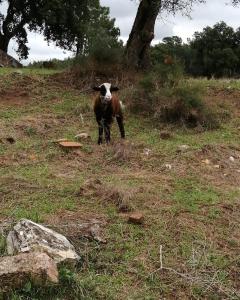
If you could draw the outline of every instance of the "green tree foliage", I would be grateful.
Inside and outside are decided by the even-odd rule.
[[[154,65],[164,63],[165,58],[169,56],[173,58],[174,63],[179,62],[184,66],[186,73],[196,76],[219,77],[227,76],[228,77],[240,75],[240,29],[235,30],[224,22],[220,22],[211,27],[204,28],[202,32],[195,32],[193,39],[186,44],[182,42],[181,38],[176,36],[164,38],[162,42],[152,48],[151,53]]]
[[[229,26],[224,22],[220,22],[213,26],[212,28],[208,26],[209,27],[204,28],[202,32],[196,32],[192,41],[190,41],[190,46],[193,51],[193,64],[197,74],[206,76],[210,77],[214,75],[214,76],[218,77],[225,76],[230,76],[240,73],[239,65],[240,59],[239,55],[240,51],[239,29],[235,32],[233,28]]]
[[[0,12],[0,49],[7,52],[9,43],[11,39],[16,40],[18,47],[17,52],[20,58],[28,58],[29,49],[27,46],[27,31],[33,31],[42,33],[47,41],[54,41],[56,45],[68,50],[73,51],[79,54],[88,52],[93,42],[94,37],[98,32],[109,37],[112,44],[116,44],[120,33],[118,28],[115,27],[115,20],[109,18],[109,9],[100,5],[99,0],[37,0],[0,0],[0,5],[4,5],[8,6],[6,14]]]
[[[162,42],[153,47],[151,52],[152,58],[152,62],[155,64],[159,63],[163,63],[165,58],[169,56],[173,57],[174,59],[183,60],[185,59],[185,48],[181,38],[177,36],[174,36],[170,37],[165,37],[162,41]]]
[[[97,42],[100,47],[103,41],[107,42],[106,47],[118,47],[118,37],[120,36],[120,32],[119,28],[115,27],[115,19],[110,19],[109,14],[109,8],[100,6],[99,0],[83,0],[79,1],[73,0],[68,1],[64,1],[66,7],[65,11],[70,11],[70,17],[66,16],[66,20],[61,20],[61,18],[54,21],[55,25],[49,24],[43,30],[44,35],[47,39],[55,42],[59,46],[67,50],[74,51],[76,54],[87,55]],[[55,4],[48,10],[54,11]]]

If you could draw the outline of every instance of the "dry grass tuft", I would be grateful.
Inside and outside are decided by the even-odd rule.
[[[98,179],[88,179],[83,185],[80,189],[80,190],[77,194],[77,196],[83,196],[89,198],[96,198],[100,200],[101,201],[111,203],[115,205],[119,211],[124,212],[132,211],[133,209],[131,202],[131,200],[133,197],[133,192],[122,188],[105,184],[100,180]]]

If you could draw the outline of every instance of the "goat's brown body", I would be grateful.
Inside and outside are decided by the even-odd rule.
[[[99,126],[99,136],[98,143],[101,144],[102,142],[103,128],[105,132],[106,141],[110,143],[110,126],[112,123],[114,119],[114,117],[116,117],[119,128],[121,135],[122,138],[124,138],[125,134],[123,122],[123,114],[121,104],[117,96],[116,95],[112,95],[112,100],[107,103],[103,103],[101,97],[99,96],[96,97],[94,103],[94,110],[97,122]]]
[[[111,116],[112,118],[118,116],[118,115],[122,115],[122,108],[119,100],[117,96],[115,95],[113,95],[110,103],[106,104],[103,104],[101,100],[100,96],[96,97],[94,103],[94,111],[96,115],[99,111],[106,111],[106,113],[111,113]],[[111,107],[111,110],[107,109],[110,107]]]

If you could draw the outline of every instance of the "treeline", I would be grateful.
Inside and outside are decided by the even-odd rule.
[[[180,37],[176,36],[164,38],[162,42],[151,48],[151,55],[153,65],[163,64],[164,62],[169,64],[178,62],[183,65],[185,73],[194,76],[205,76],[209,78],[213,77],[217,78],[222,77],[240,77],[240,28],[235,30],[224,22],[220,22],[212,27],[207,26],[202,32],[195,32],[193,38],[188,40],[188,43],[184,43]]]
[[[166,37],[158,44],[151,48],[151,63],[153,68],[162,69],[162,73],[165,69],[167,75],[169,72],[169,68],[164,68],[167,64],[176,66],[176,73],[182,68],[185,74],[196,77],[201,76],[210,78],[213,77],[217,78],[224,77],[240,77],[240,28],[235,30],[224,22],[220,22],[211,27],[207,26],[203,31],[195,33],[192,39],[189,39],[187,43],[183,43],[182,39],[178,36]],[[100,35],[90,35],[82,51],[78,53],[74,58],[62,61],[54,59],[55,60],[44,62],[33,62],[30,66],[35,67],[58,68],[64,68],[73,66],[77,64],[82,66],[86,64],[97,65],[122,65],[125,48],[123,44],[119,39],[120,35],[119,29],[115,27],[114,20],[109,19],[109,11],[105,10],[103,15],[99,14],[99,19],[98,28],[104,32]]]

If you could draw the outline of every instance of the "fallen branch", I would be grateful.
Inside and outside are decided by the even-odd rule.
[[[191,274],[187,274],[179,272],[172,268],[166,267],[164,267],[163,262],[163,247],[164,246],[160,245],[159,252],[159,259],[160,267],[149,275],[146,277],[149,277],[158,272],[164,270],[171,272],[180,277],[188,281],[192,284],[198,284],[204,287],[205,287],[204,293],[205,292],[206,292],[212,288],[215,290],[217,290],[221,293],[230,298],[232,296],[240,298],[240,292],[234,289],[226,288],[227,287],[222,287],[221,284],[217,278],[218,273],[219,275],[219,271],[215,272],[211,279],[204,279],[200,276],[192,276]]]

